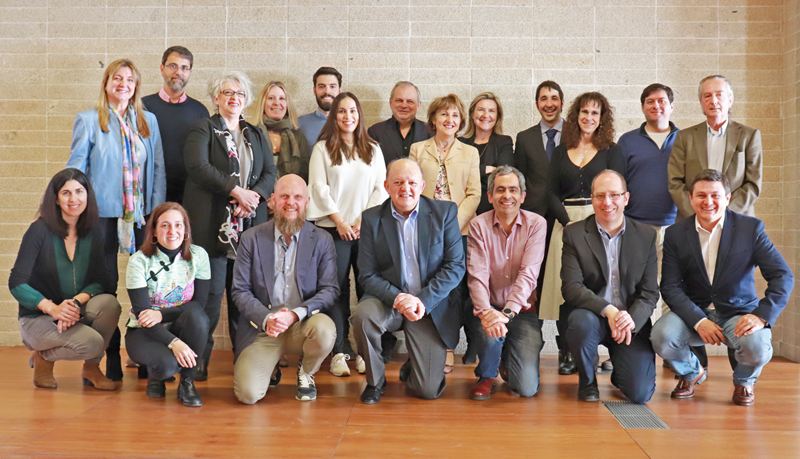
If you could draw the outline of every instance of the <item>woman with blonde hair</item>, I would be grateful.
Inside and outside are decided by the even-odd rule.
[[[271,81],[261,91],[256,106],[253,124],[259,128],[266,138],[268,149],[272,152],[274,161],[278,172],[278,178],[287,174],[297,174],[308,183],[308,168],[311,152],[306,136],[298,129],[298,120],[295,106],[289,93],[284,84],[279,81]]]

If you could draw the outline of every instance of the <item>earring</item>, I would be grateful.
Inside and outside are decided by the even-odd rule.
[[[155,245],[158,243],[157,238],[155,237],[153,237],[151,241],[152,244]]]
[[[184,236],[183,240],[186,241],[184,240],[188,240],[189,235],[187,234],[189,233],[185,233]]]

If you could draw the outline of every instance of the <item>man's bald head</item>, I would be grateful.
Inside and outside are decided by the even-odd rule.
[[[396,210],[403,216],[408,217],[416,207],[425,186],[420,166],[412,160],[403,158],[391,162],[387,168],[387,178],[385,182],[385,187]]]
[[[293,174],[287,174],[279,179],[276,183],[274,189],[271,199],[275,216],[276,224],[281,232],[287,237],[299,232],[305,222],[305,211],[310,200],[308,196],[307,187],[305,181],[297,175]]]

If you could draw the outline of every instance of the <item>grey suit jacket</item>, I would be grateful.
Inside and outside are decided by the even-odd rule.
[[[266,317],[278,310],[271,307],[271,299],[274,286],[275,259],[274,255],[275,237],[275,224],[273,220],[245,231],[241,238],[234,267],[232,287],[232,297],[240,312],[235,359],[248,346],[252,343],[258,334],[265,331],[263,325]],[[302,306],[307,307],[309,316],[331,307],[339,294],[336,263],[336,254],[332,238],[326,231],[306,222],[299,233],[297,251],[295,260],[297,285],[303,302]]]
[[[587,309],[600,316],[602,311],[609,303],[602,296],[607,285],[609,274],[605,248],[598,230],[595,215],[575,223],[564,228],[564,242],[562,260],[562,295],[566,304],[571,307]],[[620,310],[627,310],[636,325],[636,333],[649,326],[649,318],[655,308],[659,295],[657,278],[658,274],[656,246],[656,233],[651,227],[626,217],[626,228],[621,240],[619,263],[620,281],[620,295],[624,305]]]
[[[760,130],[729,120],[726,135],[726,147],[722,173],[728,177],[731,189],[731,199],[729,207],[733,211],[750,216],[754,216],[754,204],[760,194],[762,183],[762,147]],[[679,131],[676,137],[668,164],[669,190],[678,208],[679,217],[685,218],[694,214],[690,202],[689,186],[693,178],[701,171],[708,168],[707,135],[707,123],[703,122],[694,126]]]
[[[546,154],[545,146],[542,141],[541,123],[537,124],[530,128],[518,133],[515,145],[514,162],[517,169],[524,175],[526,182],[527,194],[522,208],[546,217],[548,209],[547,198],[549,161]]]

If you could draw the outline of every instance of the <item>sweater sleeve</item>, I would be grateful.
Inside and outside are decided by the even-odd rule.
[[[331,191],[327,175],[326,157],[328,153],[326,148],[324,142],[318,142],[313,149],[309,165],[309,176],[308,189],[310,200],[307,211],[307,218],[310,220],[317,220],[339,212],[339,208],[331,195]]]
[[[29,285],[29,284],[38,256],[46,240],[49,233],[46,229],[43,224],[38,221],[30,226],[23,237],[14,266],[11,271],[9,279],[9,288],[11,293],[23,307],[34,311],[38,311],[37,305],[46,297],[41,293]]]

